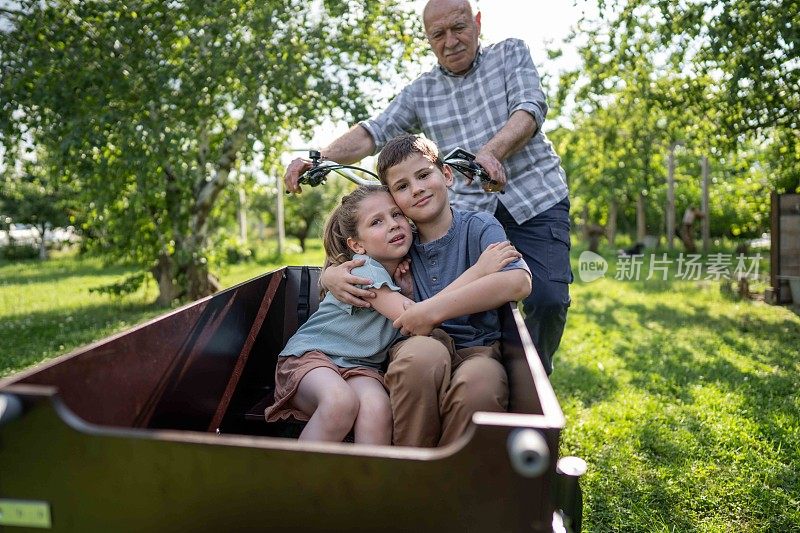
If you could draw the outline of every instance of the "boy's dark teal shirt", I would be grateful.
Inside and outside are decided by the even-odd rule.
[[[432,297],[461,275],[465,271],[476,263],[481,254],[491,243],[507,241],[506,233],[500,224],[491,214],[484,212],[472,212],[453,209],[453,223],[446,235],[434,241],[422,244],[416,234],[410,253],[412,264],[411,270],[415,286],[415,300],[420,301]],[[454,318],[443,323],[442,329],[454,339],[457,348],[487,345],[500,339],[500,327],[498,313],[494,308],[483,312]],[[523,259],[519,259],[506,266],[503,270],[523,269],[530,274],[530,270]]]

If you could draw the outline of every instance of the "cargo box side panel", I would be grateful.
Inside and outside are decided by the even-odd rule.
[[[275,273],[271,276],[257,278],[234,288],[230,297],[222,300],[203,328],[198,340],[179,354],[169,374],[165,375],[150,403],[143,411],[137,426],[143,427],[203,431],[215,430],[211,426],[227,390],[240,376],[235,374],[239,362],[244,358],[248,358],[252,344],[248,339],[260,309],[264,308],[268,311],[277,288],[276,283],[281,283],[282,274]]]
[[[66,425],[67,414],[55,411],[50,398],[26,398],[26,414],[0,428],[0,497],[45,502],[52,513],[52,531],[376,531],[487,532],[548,531],[553,509],[547,494],[546,475],[528,479],[515,473],[504,450],[509,427],[476,427],[455,452],[417,451],[417,457],[401,456],[402,450],[388,449],[385,455],[359,453],[355,446],[318,444],[302,446],[279,439],[229,438],[197,433],[113,431],[82,427],[79,420]]]
[[[47,364],[7,383],[39,384],[55,386],[64,402],[79,417],[93,424],[128,427],[167,427],[177,429],[207,430],[221,399],[271,279],[284,274],[282,270],[260,277],[184,307],[131,330],[94,344],[51,364]]]
[[[550,423],[555,426],[563,426],[563,415],[539,356],[531,340],[520,311],[511,303],[500,308],[503,360],[509,380],[509,412],[513,413],[543,415],[547,417]]]
[[[524,346],[509,304],[500,308],[500,313],[502,333],[502,345],[503,361],[509,380],[509,412],[531,414],[542,414],[542,409]]]

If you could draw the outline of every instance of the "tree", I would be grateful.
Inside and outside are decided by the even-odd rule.
[[[301,249],[305,251],[308,238],[321,236],[324,221],[327,215],[335,208],[344,194],[356,187],[333,172],[324,184],[316,187],[304,186],[302,194],[287,196],[284,201],[285,230],[287,235],[297,238]],[[267,224],[275,223],[277,207],[276,202],[277,187],[259,187],[253,192],[252,206],[259,212],[268,216]]]
[[[664,220],[664,197],[665,157],[671,146],[682,146],[677,152],[676,192],[677,215],[687,206],[700,205],[699,160],[705,155],[712,161],[711,220],[714,233],[735,236],[754,235],[765,229],[768,191],[797,189],[800,172],[800,136],[796,127],[797,91],[787,94],[791,86],[797,87],[798,70],[791,66],[799,61],[797,1],[671,0],[600,0],[604,20],[580,22],[582,68],[563,77],[557,95],[556,106],[571,98],[576,102],[570,119],[574,126],[563,138],[559,153],[578,170],[570,179],[577,209],[586,204],[589,215],[600,221],[618,211],[626,223],[633,216],[626,204],[636,199],[637,238],[644,234],[645,217]],[[751,80],[761,74],[767,79]]]
[[[650,43],[651,53],[667,58],[674,71],[687,80],[680,90],[670,95],[673,105],[698,118],[713,118],[707,122],[717,133],[714,144],[722,146],[722,151],[735,150],[738,144],[754,139],[778,150],[789,145],[773,163],[783,183],[787,183],[789,190],[800,188],[800,159],[794,149],[800,142],[800,90],[800,70],[796,67],[800,58],[800,0],[600,0],[601,11],[611,12],[609,32],[613,37],[608,56],[621,70],[635,60],[635,44],[644,41]]]
[[[214,208],[235,170],[255,157],[254,143],[264,144],[264,157],[276,161],[290,130],[307,131],[329,116],[354,122],[368,113],[368,88],[399,76],[404,64],[420,46],[417,16],[400,8],[397,2],[279,0],[202,2],[186,0],[167,3],[147,0],[122,3],[56,0],[45,2],[23,0],[17,9],[0,11],[12,28],[0,36],[0,139],[10,155],[19,144],[32,143],[57,157],[66,179],[78,186],[87,209],[87,229],[94,237],[88,245],[110,259],[133,262],[152,272],[159,285],[159,302],[204,296],[216,288],[208,263],[211,230],[215,227]]]
[[[556,99],[556,107],[563,107],[563,101],[571,97],[576,103],[571,119],[574,124],[570,134],[564,137],[558,149],[563,159],[575,167],[569,178],[577,208],[588,215],[587,223],[594,221],[605,224],[610,231],[610,241],[614,238],[617,216],[635,210],[636,239],[641,242],[647,233],[657,232],[658,228],[648,227],[646,220],[663,216],[664,211],[660,204],[664,191],[664,156],[669,144],[678,137],[687,120],[666,103],[662,95],[676,83],[665,67],[654,62],[647,41],[638,42],[632,58],[623,68],[615,63],[610,52],[614,37],[599,23],[587,24],[582,34],[587,42],[581,49],[584,64],[581,68],[562,77]]]
[[[75,206],[71,203],[76,194],[69,182],[64,182],[54,169],[48,169],[43,165],[47,161],[46,154],[41,154],[38,159],[25,158],[21,160],[17,168],[7,168],[0,176],[0,218],[16,223],[28,224],[34,227],[39,235],[39,259],[46,259],[48,255],[45,237],[45,232],[50,228],[70,225],[74,219]]]

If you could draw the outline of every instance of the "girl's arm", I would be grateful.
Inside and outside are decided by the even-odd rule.
[[[499,272],[506,266],[522,256],[509,241],[491,243],[481,254],[478,261],[437,294],[445,294],[463,287],[476,280],[493,273]]]
[[[413,301],[399,292],[393,290],[386,286],[383,286],[377,289],[370,289],[376,294],[375,298],[371,300],[371,307],[386,318],[393,321],[397,319]]]

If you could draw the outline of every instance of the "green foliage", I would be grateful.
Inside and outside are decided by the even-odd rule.
[[[241,242],[238,237],[228,236],[215,248],[221,251],[219,258],[214,258],[218,264],[228,264],[232,265],[251,261],[255,259],[255,251],[245,243]]]
[[[89,249],[111,260],[135,263],[144,271],[154,269],[165,302],[177,297],[195,298],[212,290],[207,277],[212,234],[226,212],[214,206],[232,197],[224,194],[232,173],[261,154],[267,161],[277,161],[290,131],[306,132],[329,116],[351,122],[367,116],[369,88],[399,74],[420,43],[416,17],[393,2],[329,1],[321,4],[290,0],[199,2],[138,1],[126,4],[60,0],[44,3],[26,0],[19,2],[17,16],[3,10],[13,29],[0,35],[0,103],[0,139],[10,155],[29,141],[56,161],[67,181],[77,186],[86,212],[84,225]]]
[[[800,58],[800,3],[793,1],[712,0],[610,0],[600,2],[604,20],[581,22],[583,67],[563,77],[556,95],[555,108],[564,108],[565,103],[574,99],[573,128],[554,137],[568,169],[577,208],[588,207],[591,221],[606,221],[610,201],[620,203],[620,228],[633,225],[635,196],[646,194],[649,231],[661,233],[664,219],[666,158],[670,145],[677,144],[676,205],[678,220],[686,206],[700,206],[700,157],[708,157],[711,164],[711,222],[714,235],[754,236],[768,230],[769,193],[800,189],[800,139],[796,117],[800,110],[799,71],[795,67]]]
[[[308,238],[321,238],[324,223],[328,215],[338,204],[342,196],[354,188],[352,184],[336,174],[332,173],[324,184],[316,187],[304,186],[302,194],[288,195],[284,198],[284,210],[285,230],[287,235],[297,238],[304,252]],[[271,223],[275,220],[277,208],[275,196],[278,188],[272,187],[264,187],[255,192],[254,204],[267,218],[267,223]]]
[[[47,167],[53,163],[43,151],[35,158],[23,157],[15,168],[8,164],[0,177],[0,218],[4,222],[1,226],[7,226],[10,222],[33,225],[43,238],[46,229],[56,227],[65,227],[73,224],[75,220],[76,207],[75,203],[76,193],[74,186],[64,179],[63,175],[59,174],[56,167]],[[2,252],[7,259],[23,258],[28,256],[30,246],[16,246],[12,246]],[[46,251],[45,244],[42,240],[40,247],[42,252]],[[36,255],[42,253],[36,250]]]
[[[89,288],[89,293],[103,294],[118,297],[128,296],[137,292],[145,282],[146,278],[145,273],[135,273],[113,283]]]
[[[687,2],[656,0],[622,0],[613,2],[600,2],[621,7],[619,14],[611,23],[610,33],[618,36],[614,44],[615,59],[630,63],[630,43],[648,41],[653,52],[669,54],[669,62],[683,70],[686,79],[706,79],[708,83],[703,89],[714,89],[713,93],[705,95],[697,93],[695,85],[673,95],[675,101],[696,108],[703,96],[710,96],[706,108],[721,107],[720,118],[735,135],[771,128],[798,130],[797,114],[800,109],[800,73],[796,67],[800,51],[800,3],[796,0],[694,0]],[[647,20],[646,30],[641,32],[642,20]]]

